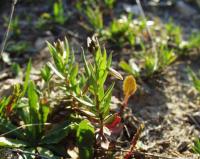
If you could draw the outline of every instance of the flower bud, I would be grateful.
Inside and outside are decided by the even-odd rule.
[[[99,43],[97,38],[94,34],[91,39],[89,36],[87,39],[87,47],[89,51],[89,52],[93,54],[94,53],[98,50],[99,46]]]

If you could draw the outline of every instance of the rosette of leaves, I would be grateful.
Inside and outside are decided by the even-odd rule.
[[[36,87],[35,82],[29,79],[30,72],[31,68],[31,63],[29,63],[27,68],[25,80],[23,86],[15,85],[14,88],[13,94],[8,97],[2,98],[0,102],[0,148],[7,148],[12,152],[19,157],[24,158],[33,158],[37,157],[48,158],[61,158],[58,156],[66,156],[65,145],[61,144],[68,134],[73,131],[79,129],[79,123],[75,122],[73,118],[70,120],[53,124],[48,122],[48,117],[51,112],[51,108],[50,108],[48,103],[43,100],[38,92],[39,92],[38,88]],[[84,129],[87,129],[87,125],[86,125]]]

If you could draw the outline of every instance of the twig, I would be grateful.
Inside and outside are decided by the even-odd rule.
[[[2,57],[2,55],[4,51],[5,47],[8,37],[10,30],[10,28],[13,16],[16,4],[17,4],[17,0],[13,0],[12,3],[11,11],[10,14],[8,26],[3,39],[1,48],[0,57],[1,59]]]
[[[146,29],[152,44],[152,51],[154,52],[155,58],[155,63],[154,70],[156,70],[158,66],[158,53],[156,47],[156,45],[154,41],[153,37],[149,28],[147,24],[147,26]],[[147,19],[141,4],[140,0],[136,0],[136,2],[138,6],[141,13],[142,18],[147,22]]]
[[[0,137],[7,135],[15,131],[25,127],[37,126],[42,125],[51,125],[51,123],[47,123],[39,124],[35,123],[37,124],[28,124],[22,125],[5,133],[1,134]]]
[[[130,150],[129,150],[127,154],[126,152],[126,156],[125,154],[124,159],[130,159],[130,158],[133,154],[135,148],[138,140],[141,134],[144,127],[144,126],[142,123],[137,130],[136,134],[133,136],[131,143]]]

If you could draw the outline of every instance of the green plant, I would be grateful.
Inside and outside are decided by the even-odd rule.
[[[58,1],[54,3],[53,8],[53,18],[56,23],[63,25],[66,21],[68,18],[65,14],[63,5],[63,1],[62,0],[58,0]]]
[[[1,129],[0,131],[1,135],[0,139],[1,147],[12,148],[19,148],[23,150],[25,149],[34,152],[38,151],[39,145],[38,143],[41,139],[44,132],[44,129],[47,118],[49,112],[49,108],[47,105],[40,103],[36,88],[36,87],[33,81],[29,81],[29,77],[31,66],[29,62],[27,70],[25,81],[22,89],[21,90],[20,85],[15,85],[13,94],[7,98],[5,97],[1,99],[0,106],[1,104],[0,119],[1,117],[0,124]],[[18,122],[22,122],[23,129]],[[41,148],[44,152],[45,148]],[[15,116],[17,113],[17,119]],[[27,97],[24,95],[27,94]]]
[[[200,71],[199,74],[195,74],[192,69],[189,68],[187,69],[190,76],[192,80],[192,82],[195,88],[199,93],[200,91],[200,77],[199,79]]]
[[[88,38],[88,49],[93,56],[93,61],[87,61],[83,51],[82,56],[84,64],[84,68],[80,70],[75,60],[74,54],[71,50],[66,39],[63,42],[59,41],[53,45],[48,43],[49,50],[53,59],[53,63],[48,62],[41,71],[41,76],[44,84],[36,86],[35,82],[29,79],[31,70],[31,61],[28,65],[23,86],[15,85],[13,94],[8,97],[2,98],[0,102],[0,148],[13,148],[9,150],[15,152],[19,152],[19,155],[25,158],[29,158],[34,155],[37,157],[42,157],[59,158],[59,156],[65,157],[69,155],[73,158],[74,153],[82,159],[88,159],[93,158],[94,152],[101,155],[95,152],[96,148],[104,149],[108,149],[109,145],[109,136],[117,124],[121,122],[121,115],[127,105],[128,100],[131,95],[135,93],[136,89],[136,83],[134,78],[130,76],[125,79],[124,87],[124,103],[119,113],[110,113],[110,104],[114,82],[106,87],[105,82],[110,73],[118,78],[122,78],[118,72],[111,68],[112,56],[107,57],[106,49],[101,49],[96,38]],[[61,111],[64,116],[56,117]],[[76,150],[78,146],[78,153]]]
[[[13,17],[13,21],[12,19],[10,26],[10,29],[13,35],[13,36],[18,37],[21,33],[21,31],[19,22],[19,18],[17,15],[14,19]],[[9,20],[7,17],[4,17],[4,19],[6,23],[6,26]]]
[[[188,43],[188,47],[189,49],[198,48],[200,47],[199,44],[200,46],[200,32],[196,32],[198,33],[193,33],[190,37]]]
[[[20,65],[16,63],[12,63],[11,68],[12,73],[14,76],[18,76],[20,74],[21,70]]]
[[[175,54],[173,50],[168,48],[165,46],[161,45],[158,50],[159,50],[158,59],[158,68],[159,70],[163,70],[169,65],[175,61],[177,56]]]
[[[101,33],[104,33],[100,36],[104,36],[107,40],[108,39],[115,44],[116,44],[121,47],[128,42],[129,44],[133,46],[135,43],[135,38],[136,34],[134,28],[132,26],[132,17],[130,14],[127,19],[126,15],[125,17],[124,15],[121,19],[115,19],[113,20],[108,28]]]
[[[193,148],[192,148],[195,153],[200,154],[200,139],[196,139],[194,142],[194,144]]]
[[[46,26],[51,19],[51,15],[48,13],[43,13],[38,19],[36,23],[36,28],[40,29]]]
[[[105,5],[110,9],[112,9],[114,5],[114,2],[115,4],[116,0],[104,0]]]
[[[173,51],[169,49],[164,46],[157,47],[158,51],[157,67],[156,64],[156,60],[154,54],[151,53],[153,52],[148,52],[144,47],[143,49],[143,53],[139,53],[142,55],[138,57],[135,57],[135,60],[133,59],[130,60],[129,63],[128,63],[123,60],[120,62],[119,66],[125,71],[129,73],[134,75],[136,77],[149,77],[153,75],[158,72],[162,72],[168,66],[175,61],[176,57],[176,56]],[[139,64],[136,63],[137,60]]]
[[[103,15],[99,7],[97,6],[91,7],[93,6],[87,5],[84,11],[85,15],[86,15],[88,20],[91,25],[95,30],[100,31],[102,28],[103,30]]]
[[[165,27],[168,37],[169,35],[169,42],[175,43],[178,47],[179,46],[183,40],[182,36],[182,32],[181,28],[173,23],[173,21],[170,22],[166,24],[165,23]]]
[[[103,14],[100,8],[100,2],[97,0],[77,0],[75,4],[76,9],[80,12],[80,14],[84,13],[84,16],[82,17],[86,18],[86,19],[89,23],[93,30],[98,31],[96,32],[100,32],[103,28]],[[90,30],[92,29],[87,26],[88,25],[82,24],[86,29]]]
[[[30,44],[29,43],[25,41],[21,41],[17,42],[12,41],[8,43],[7,46],[6,51],[10,52],[11,53],[21,54],[25,52],[30,48]]]
[[[190,78],[191,77],[193,85],[198,92],[200,93],[200,77],[199,79],[200,72],[197,74],[195,74],[193,70],[190,68],[187,69],[187,70],[189,74]],[[194,141],[194,145],[193,145],[192,149],[194,153],[200,154],[200,139],[199,138]]]

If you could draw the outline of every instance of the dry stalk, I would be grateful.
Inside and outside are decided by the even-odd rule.
[[[153,35],[152,35],[149,27],[148,26],[147,24],[146,31],[147,29],[147,33],[149,36],[150,40],[152,44],[152,51],[154,52],[155,58],[155,63],[154,70],[156,70],[158,66],[158,52],[156,47],[156,43],[154,41]],[[141,4],[140,0],[136,0],[136,2],[139,8],[142,18],[146,21],[147,21],[147,19]]]
[[[13,17],[14,12],[16,4],[17,4],[17,0],[13,0],[12,2],[11,11],[10,13],[8,26],[6,31],[2,42],[0,55],[0,59],[2,59],[2,55],[4,51],[5,47],[8,37],[10,30],[11,24]]]

